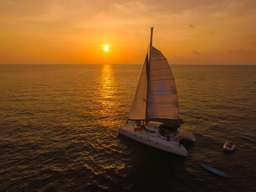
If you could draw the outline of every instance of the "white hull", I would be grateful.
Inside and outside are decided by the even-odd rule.
[[[123,135],[131,139],[136,140],[136,141],[152,147],[163,151],[175,154],[181,156],[185,157],[188,156],[188,152],[187,151],[183,145],[179,143],[180,142],[174,139],[176,138],[171,138],[169,141],[165,138],[161,136],[157,133],[151,133],[143,129],[141,130],[135,130],[135,126],[131,125],[127,125],[119,129],[119,134]]]

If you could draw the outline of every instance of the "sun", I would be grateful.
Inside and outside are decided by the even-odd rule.
[[[102,48],[103,52],[108,53],[110,50],[111,45],[107,43],[103,44],[102,43]]]

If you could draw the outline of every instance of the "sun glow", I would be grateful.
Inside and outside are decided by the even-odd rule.
[[[106,53],[108,53],[110,50],[110,46],[111,48],[110,44],[106,43],[104,44],[102,44],[102,50]]]

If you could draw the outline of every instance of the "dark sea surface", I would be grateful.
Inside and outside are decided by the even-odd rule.
[[[189,150],[190,156],[185,159],[154,150],[126,139],[118,137],[118,128],[126,123],[127,116],[136,86],[141,66],[137,65],[0,65],[0,191],[83,191],[87,192],[96,191],[109,191],[113,192],[134,191],[138,192],[147,191],[180,191],[208,192],[227,191],[242,191],[251,192],[256,191],[256,66],[173,66],[173,70],[176,80],[180,104],[181,117],[186,122],[181,127],[195,133],[198,142]],[[222,178],[212,175],[200,167],[201,162],[207,162],[211,165],[229,174],[232,178]],[[224,154],[222,150],[222,143],[229,138],[237,145],[238,150],[232,154]]]

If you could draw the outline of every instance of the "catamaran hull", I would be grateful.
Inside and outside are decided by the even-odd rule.
[[[184,157],[188,157],[188,153],[184,146],[177,141],[169,141],[165,140],[162,138],[150,135],[150,134],[143,130],[135,131],[134,128],[127,126],[119,129],[119,134],[127,137],[138,142],[166,152],[170,153]]]

